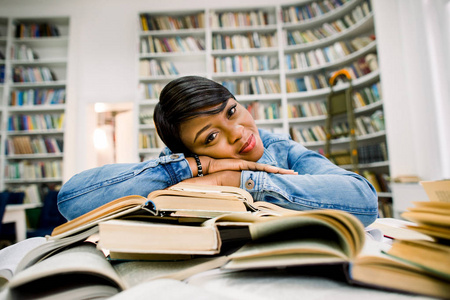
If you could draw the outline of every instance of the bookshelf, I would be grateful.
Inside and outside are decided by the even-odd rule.
[[[1,178],[0,186],[1,190],[22,191],[26,193],[26,201],[39,203],[49,189],[57,189],[62,182],[62,175],[64,156],[64,124],[66,96],[66,82],[69,34],[70,21],[68,17],[8,18],[0,19],[0,51],[5,54],[4,64],[5,70],[5,78],[1,91],[1,153],[0,157],[1,169]]]
[[[345,68],[352,74],[355,114],[357,121],[357,139],[359,154],[359,167],[362,175],[379,185],[380,215],[391,216],[392,195],[389,188],[389,168],[383,110],[383,98],[380,81],[380,72],[377,61],[377,43],[374,25],[374,17],[369,0],[348,0],[344,1],[301,1],[291,4],[244,8],[210,8],[200,11],[141,12],[138,17],[141,25],[139,33],[139,83],[138,110],[139,158],[144,160],[158,155],[163,145],[157,138],[152,119],[152,109],[158,100],[159,92],[166,83],[177,76],[192,75],[205,76],[226,86],[253,115],[258,126],[274,132],[289,133],[293,139],[312,150],[321,152],[325,145],[323,129],[326,117],[325,101],[330,91],[328,80],[333,72]],[[202,48],[195,51],[158,51],[156,42],[164,39],[179,41],[185,37],[194,37]],[[201,26],[188,25],[179,27],[170,24],[181,19],[192,19],[196,17],[202,19]],[[332,141],[333,149],[348,147],[349,137],[344,137]],[[347,88],[349,84],[341,82],[333,88],[339,90]],[[345,126],[345,119],[335,124],[336,132]],[[157,24],[162,22],[170,25],[143,25],[143,20]],[[343,164],[343,168],[351,169],[351,165]]]

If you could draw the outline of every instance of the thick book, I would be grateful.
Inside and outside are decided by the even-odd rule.
[[[206,221],[199,225],[185,225],[135,220],[111,220],[99,223],[99,240],[98,247],[114,254],[172,254],[211,255],[223,253],[229,250],[230,246],[241,246],[246,243],[252,241],[262,242],[265,247],[266,241],[276,235],[275,246],[286,254],[288,250],[288,245],[309,245],[302,250],[305,257],[309,253],[313,255],[320,253],[320,259],[313,262],[315,263],[333,261],[347,261],[361,250],[364,239],[364,229],[361,223],[353,216],[345,212],[330,210],[322,210],[318,211],[290,212],[280,216],[268,215],[268,211],[262,215],[257,213],[250,214],[230,213]],[[298,248],[289,249],[293,254],[298,255]],[[282,262],[274,261],[279,267]],[[275,254],[268,251],[267,255]],[[229,257],[234,259],[234,254]],[[253,244],[247,246],[253,248]]]
[[[52,233],[52,237],[57,238],[63,237],[71,234],[75,231],[80,231],[96,225],[101,221],[118,218],[136,216],[143,216],[169,219],[176,220],[182,217],[185,221],[189,220],[201,222],[225,213],[238,212],[244,213],[256,210],[252,196],[244,190],[239,188],[223,186],[209,186],[205,185],[180,183],[164,190],[157,190],[152,192],[146,197],[136,195],[132,195],[119,198],[103,205],[79,217],[65,223],[55,228]]]

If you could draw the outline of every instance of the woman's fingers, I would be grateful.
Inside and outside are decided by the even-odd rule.
[[[288,174],[299,174],[293,170],[289,170],[269,165],[254,162],[238,159],[215,159],[207,158],[210,160],[204,160],[208,162],[207,166],[205,166],[204,171],[206,171],[206,174],[209,174],[222,171],[240,171],[247,170],[260,171],[264,171],[269,173]]]
[[[274,166],[258,163],[244,161],[244,165],[242,169],[240,170],[245,170],[264,171],[270,173],[286,174],[290,174],[293,175],[298,174],[298,173],[292,170],[285,169]]]

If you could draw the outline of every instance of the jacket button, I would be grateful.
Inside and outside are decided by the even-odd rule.
[[[170,158],[173,159],[178,159],[179,157],[179,155],[177,154],[174,154],[170,155]]]
[[[253,180],[251,179],[250,179],[246,181],[245,185],[247,189],[253,189],[255,184]]]

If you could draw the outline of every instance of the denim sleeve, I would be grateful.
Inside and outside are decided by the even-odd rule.
[[[62,215],[69,220],[73,219],[117,198],[129,195],[137,195],[146,196],[151,192],[155,190],[164,189],[175,184],[192,177],[192,172],[183,154],[171,154],[154,159],[139,163],[127,164],[112,164],[84,171],[70,178],[62,187],[58,195],[58,207]]]
[[[282,157],[288,164],[279,166],[297,171],[299,175],[284,175],[250,171],[243,171],[241,177],[241,187],[251,193],[255,201],[267,201],[288,208],[296,210],[323,209],[336,209],[346,211],[356,216],[366,226],[374,222],[378,213],[378,201],[376,192],[372,185],[363,177],[357,174],[338,167],[316,152],[308,150],[298,143],[291,142],[275,145],[271,152],[277,154],[277,160],[280,153],[286,153],[286,157]],[[284,149],[276,149],[278,147],[284,147]]]

